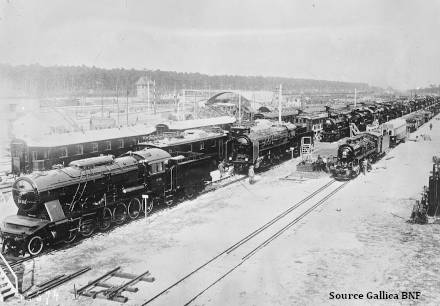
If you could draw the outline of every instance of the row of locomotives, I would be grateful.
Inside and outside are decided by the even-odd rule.
[[[423,108],[435,109],[438,105],[438,99],[430,98],[432,99],[425,98],[404,102],[403,101],[395,102],[397,101],[373,104],[367,106],[365,105],[350,112],[342,113],[330,112],[330,108],[327,109],[328,117],[323,124],[323,129],[321,141],[326,142],[333,142],[350,135],[350,124],[354,123],[360,132],[368,130],[368,126],[379,125],[401,117],[407,114],[416,112],[419,113]],[[413,119],[407,120],[408,126],[418,125],[423,118],[420,119],[417,118]],[[423,116],[427,117],[434,112],[431,111]],[[422,115],[416,115],[419,117]],[[414,121],[410,123],[408,121]]]
[[[286,123],[282,124],[277,124],[261,127],[257,126],[244,128],[240,127],[231,129],[231,153],[229,157],[229,163],[232,163],[236,172],[247,172],[252,165],[256,170],[262,170],[290,157],[291,156],[298,156],[300,153],[301,144],[313,145],[313,132],[306,127]]]
[[[17,214],[6,217],[1,224],[2,252],[18,256],[29,254],[33,256],[40,254],[46,247],[64,243],[72,243],[78,236],[89,237],[97,230],[106,231],[113,225],[120,225],[141,215],[152,211],[154,206],[160,204],[171,205],[182,197],[192,197],[203,189],[206,183],[211,180],[210,172],[216,169],[215,162],[211,157],[194,153],[172,155],[166,151],[156,148],[152,148],[139,151],[129,152],[118,158],[111,156],[103,156],[79,160],[70,163],[68,167],[25,175],[15,181],[12,191],[13,199],[18,208]]]
[[[351,113],[351,115],[350,122],[356,124],[357,128],[361,131],[366,131],[367,126],[372,124],[374,120],[374,115],[372,110],[366,107],[363,107],[358,109],[354,109]]]
[[[384,107],[379,108],[379,107],[374,106],[372,107],[363,107],[355,109],[349,112],[342,113],[342,112],[333,114],[329,113],[329,117],[324,121],[323,126],[323,130],[321,140],[323,142],[332,142],[337,141],[343,138],[350,136],[350,124],[355,124],[359,131],[366,131],[368,126],[372,125],[375,120],[379,123],[381,123],[382,117],[379,112],[384,112]]]
[[[389,137],[387,134],[383,135],[375,132],[366,132],[350,138],[343,144],[338,147],[337,156],[337,161],[329,169],[333,177],[338,180],[349,180],[358,176],[361,171],[367,171],[369,166],[383,156],[389,148]]]

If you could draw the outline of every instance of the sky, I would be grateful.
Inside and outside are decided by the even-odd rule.
[[[112,68],[154,69],[213,74],[277,76],[343,81],[364,82],[376,86],[406,89],[440,84],[440,41],[438,33],[440,29],[440,0],[409,1],[405,0],[275,0],[150,0],[146,1],[124,0],[101,1],[79,0],[0,0],[0,63],[18,64],[65,65],[82,65]]]

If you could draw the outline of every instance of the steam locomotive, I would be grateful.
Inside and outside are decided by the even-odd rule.
[[[169,205],[183,197],[192,197],[204,188],[205,184],[211,180],[210,172],[216,169],[216,162],[212,157],[201,154],[177,152],[173,155],[156,147],[133,152],[129,152],[118,158],[111,156],[103,156],[84,159],[71,162],[68,167],[39,173],[35,173],[18,178],[13,185],[12,193],[14,201],[18,208],[18,214],[7,217],[0,226],[3,243],[3,252],[10,253],[16,256],[23,255],[27,252],[32,256],[40,254],[46,246],[61,242],[72,243],[78,235],[89,238],[96,229],[104,231],[110,228],[114,222],[118,225],[152,211],[154,205],[162,203]]]
[[[350,136],[349,121],[347,116],[342,115],[337,117],[330,117],[326,119],[323,123],[323,130],[321,134],[321,142],[333,142],[343,138]]]
[[[338,180],[349,180],[354,178],[359,175],[362,165],[362,161],[366,159],[371,162],[375,162],[385,154],[389,148],[390,143],[389,134],[381,135],[380,133],[372,132],[367,132],[348,139],[347,142],[339,146],[337,154],[337,162],[329,169],[334,178]]]
[[[300,146],[305,143],[313,145],[313,132],[302,126],[289,124],[277,124],[259,128],[237,127],[231,129],[231,153],[228,161],[234,165],[234,169],[238,172],[246,172],[251,165],[257,169],[264,169],[284,159],[292,154],[297,156],[300,152]]]
[[[426,97],[422,99],[412,100],[407,103],[402,101],[396,102],[389,102],[380,104],[376,104],[366,107],[355,109],[348,114],[330,115],[328,119],[324,122],[323,127],[322,137],[321,141],[326,142],[332,142],[348,136],[350,132],[350,124],[354,123],[360,131],[366,131],[366,127],[376,121],[381,124],[419,110],[426,109],[430,109],[433,114],[439,101],[439,98]]]

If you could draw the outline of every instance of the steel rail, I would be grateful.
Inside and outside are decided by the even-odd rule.
[[[193,297],[183,305],[186,306],[190,304],[207,291],[222,280],[228,275],[234,271],[239,267],[253,255],[259,250],[277,238],[288,229],[298,222],[328,200],[332,196],[349,183],[345,182],[334,190],[307,210],[302,214],[294,219],[285,226],[270,237],[250,252],[244,256],[240,262],[236,265],[223,274],[208,286]]]
[[[264,224],[240,240],[218,254],[202,264],[192,271],[187,274],[152,297],[141,305],[144,306],[150,303],[158,298],[190,277],[202,269],[222,256],[230,253],[263,231],[294,210],[327,188],[336,181],[332,180],[326,184],[322,186],[302,200],[298,202],[286,210]]]

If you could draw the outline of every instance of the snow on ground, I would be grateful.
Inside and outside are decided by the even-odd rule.
[[[373,171],[354,180],[321,207],[243,264],[223,280],[194,301],[193,305],[354,305],[400,304],[406,301],[329,301],[329,292],[352,293],[384,290],[392,293],[404,290],[422,292],[421,304],[440,304],[438,265],[440,261],[438,254],[440,228],[435,225],[416,225],[405,223],[415,199],[419,198],[423,185],[427,184],[433,154],[438,154],[440,138],[440,122],[433,120],[434,126],[432,133],[423,126],[417,133],[431,134],[433,141],[406,143],[397,147],[373,167]],[[70,273],[90,264],[93,270],[33,301],[8,303],[23,305],[90,305],[92,300],[83,296],[74,301],[71,292],[75,283],[76,288],[118,266],[127,272],[138,273],[149,270],[156,279],[154,283],[138,283],[139,293],[123,293],[130,298],[126,305],[138,305],[234,243],[276,215],[329,181],[328,177],[299,181],[279,180],[294,171],[296,161],[290,161],[259,175],[255,184],[242,181],[183,203],[169,210],[163,210],[144,220],[139,220],[82,241],[79,245],[35,259],[35,282],[41,282],[59,274]],[[218,277],[232,267],[212,269],[212,279]],[[115,305],[118,303],[95,299],[93,305]],[[162,305],[160,297],[153,305]],[[208,280],[199,290],[209,285]]]

